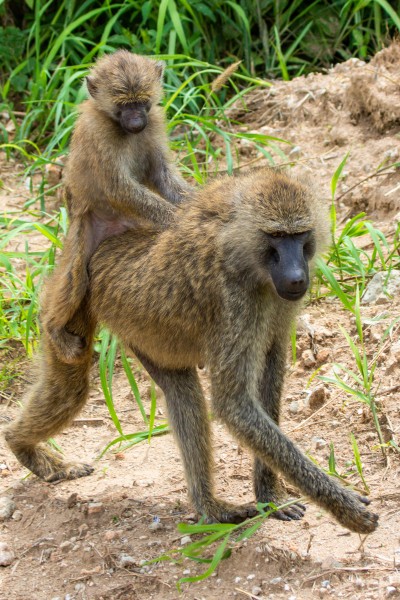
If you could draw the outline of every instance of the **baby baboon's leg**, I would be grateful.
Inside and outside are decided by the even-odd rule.
[[[45,332],[42,339],[42,354],[38,381],[30,392],[28,399],[19,416],[5,431],[5,438],[11,449],[22,464],[38,476],[47,481],[53,481],[61,479],[72,479],[90,474],[94,470],[90,465],[65,462],[63,457],[48,446],[40,443],[64,429],[73,419],[82,408],[87,398],[89,385],[89,374],[92,352],[90,348],[86,352],[84,360],[78,365],[69,365],[59,360]],[[76,323],[74,324],[78,331],[83,331],[85,314],[81,313],[75,320],[82,320],[81,327]],[[93,334],[93,328],[86,324],[85,331],[87,337],[91,342]]]
[[[257,512],[254,506],[234,506],[215,497],[213,487],[210,425],[205,401],[197,374],[195,369],[179,370],[169,370],[158,367],[135,350],[136,355],[151,376],[164,392],[170,422],[182,456],[188,488],[189,495],[198,513],[205,515],[207,522],[219,522],[238,523],[253,515]]]
[[[285,369],[286,357],[286,344],[277,340],[272,346],[267,356],[260,388],[260,404],[266,412],[277,425],[279,425],[280,415],[280,403]],[[257,501],[263,503],[273,502],[276,504],[282,504],[285,500],[284,494],[276,474],[273,470],[258,457],[255,457],[254,464],[254,488]],[[305,506],[298,502],[290,507],[275,512],[270,516],[282,520],[300,519],[304,514]]]
[[[88,220],[82,217],[82,221],[72,221],[66,238],[63,251],[60,257],[59,262],[45,286],[42,296],[42,305],[41,318],[43,326],[49,337],[59,358],[64,362],[71,364],[77,363],[81,360],[85,360],[85,353],[90,342],[85,336],[74,330],[74,316],[86,294],[88,286],[87,264],[90,253],[90,224]]]

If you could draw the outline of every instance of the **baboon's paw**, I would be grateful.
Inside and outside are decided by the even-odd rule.
[[[297,502],[289,506],[275,511],[270,514],[270,518],[273,518],[279,520],[289,521],[294,520],[298,520],[302,519],[304,515],[306,510],[306,506],[298,502]],[[280,500],[273,503],[278,506],[284,504],[290,500]],[[268,510],[267,506],[264,510]]]
[[[339,522],[351,531],[363,534],[372,533],[377,528],[379,519],[378,515],[369,511],[364,507],[370,503],[370,502],[367,498],[351,493],[351,503],[346,502],[343,508],[338,507],[338,511],[335,515]]]
[[[244,505],[236,505],[222,502],[220,503],[216,503],[211,509],[207,511],[207,515],[205,521],[208,523],[226,523],[237,524],[242,522],[257,515],[258,512],[255,506],[250,504]]]
[[[48,482],[57,481],[63,479],[73,479],[89,475],[95,470],[90,465],[71,462],[65,462],[63,456],[46,445],[39,444],[33,448],[29,447],[14,449],[15,454],[19,461],[29,470],[40,478]]]
[[[70,480],[88,476],[94,471],[94,467],[88,464],[82,463],[64,463],[61,468],[47,476],[45,479],[48,482],[55,482],[61,480]]]
[[[298,520],[302,519],[306,510],[306,506],[297,501],[289,506],[280,509],[271,513],[269,518],[272,518],[285,521]],[[262,504],[271,503],[278,507],[286,504],[295,499],[285,497],[285,492],[279,488],[279,490],[275,489],[264,490],[261,497],[257,497],[257,501]],[[263,509],[266,512],[272,508],[267,506]]]

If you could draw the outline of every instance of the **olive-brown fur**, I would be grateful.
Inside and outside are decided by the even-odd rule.
[[[238,521],[255,513],[255,507],[231,505],[216,497],[213,490],[211,443],[206,405],[196,370],[196,364],[207,364],[211,382],[213,413],[224,422],[236,437],[255,454],[254,487],[258,502],[282,501],[276,474],[282,473],[288,480],[352,531],[367,533],[377,528],[377,516],[366,509],[367,500],[346,489],[314,465],[279,429],[280,398],[285,368],[285,360],[292,321],[302,306],[302,301],[283,300],[276,292],[264,260],[268,235],[289,235],[312,230],[318,253],[326,240],[328,228],[326,210],[307,186],[281,173],[261,169],[246,175],[222,178],[207,186],[182,208],[178,208],[178,219],[168,230],[158,234],[153,231],[131,232],[105,240],[90,261],[90,297],[88,301],[91,330],[95,322],[106,324],[138,357],[165,394],[170,421],[180,448],[190,496],[198,512],[211,521]],[[6,439],[19,459],[39,476],[51,479],[71,475],[71,470],[55,461],[52,474],[42,458],[32,459],[38,440],[52,435],[52,415],[59,415],[60,405],[69,407],[68,421],[83,402],[75,384],[57,373],[53,349],[45,345],[45,364],[42,379],[18,421],[6,430]],[[299,504],[277,515],[286,519],[302,518],[304,507]],[[88,362],[80,367],[83,381],[87,375]],[[55,418],[54,431],[63,425]]]
[[[42,296],[41,319],[59,357],[64,362],[73,363],[84,359],[88,341],[86,335],[78,336],[70,322],[86,294],[88,283],[87,266],[91,255],[103,239],[129,230],[151,225],[159,230],[164,229],[175,219],[175,205],[183,200],[190,189],[171,163],[169,154],[164,112],[158,104],[162,96],[162,83],[163,63],[122,50],[98,60],[87,79],[91,96],[82,104],[72,137],[70,152],[64,177],[67,205],[70,223],[63,251],[53,274],[45,286]],[[140,133],[128,133],[122,128],[121,113],[127,107],[137,107],[147,124]]]

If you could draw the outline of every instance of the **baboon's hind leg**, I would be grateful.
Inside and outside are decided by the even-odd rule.
[[[81,328],[81,321],[77,313],[81,313],[81,305],[84,301],[89,284],[87,265],[91,251],[90,242],[90,225],[87,219],[82,217],[82,221],[72,221],[64,244],[64,248],[54,272],[46,283],[42,297],[42,306],[41,317],[43,328],[47,333],[60,360],[69,364],[76,364],[85,360],[85,356],[92,341],[86,337],[85,327]]]
[[[47,481],[53,481],[61,479],[72,479],[88,475],[94,470],[90,465],[70,462],[65,461],[62,455],[52,449],[47,445],[41,443],[64,429],[78,413],[86,402],[89,386],[89,373],[91,362],[91,350],[87,351],[83,362],[78,365],[69,365],[59,360],[45,332],[42,341],[42,355],[38,382],[33,386],[28,399],[19,416],[5,431],[5,439],[21,464],[41,478]],[[93,335],[91,326],[86,325],[87,338],[91,340]],[[83,312],[78,318],[85,319]]]
[[[169,419],[180,450],[187,482],[189,495],[198,513],[205,516],[207,522],[239,523],[257,513],[255,506],[246,505],[238,506],[223,501],[215,497],[213,487],[210,425],[205,401],[197,374],[195,369],[175,370],[161,369],[134,349],[136,355],[150,375],[161,388],[165,395]]]
[[[283,340],[274,343],[267,356],[260,388],[260,403],[264,409],[277,425],[279,425],[280,415],[280,404],[283,382],[283,374],[285,370],[286,354],[286,345]],[[257,502],[264,503],[272,502],[276,505],[283,504],[286,500],[284,491],[275,472],[257,456],[254,461],[254,488]],[[277,511],[271,514],[271,517],[281,520],[297,520],[302,518],[306,509],[304,505],[300,503],[296,503],[288,507]]]

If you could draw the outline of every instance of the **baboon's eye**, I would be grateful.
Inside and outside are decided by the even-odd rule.
[[[280,258],[279,256],[279,252],[274,248],[273,247],[269,247],[267,250],[266,255],[267,261],[270,262],[278,263]]]
[[[150,101],[146,101],[148,102],[144,103],[144,107],[147,113],[148,112],[149,112],[151,107],[151,103]]]

